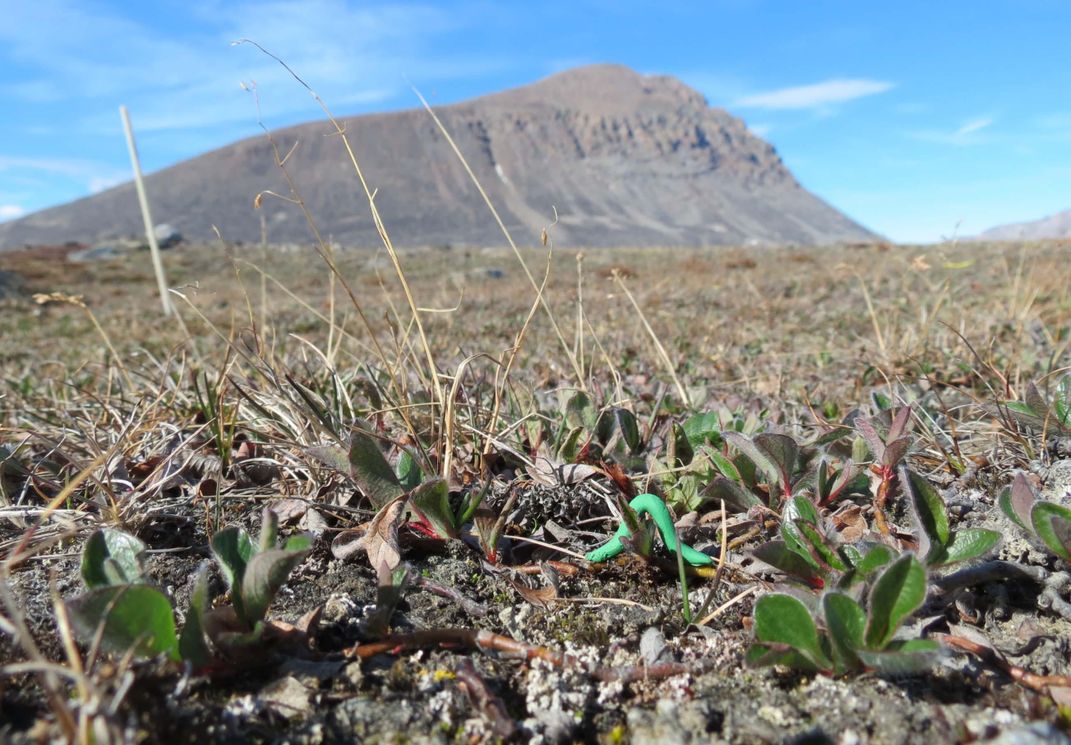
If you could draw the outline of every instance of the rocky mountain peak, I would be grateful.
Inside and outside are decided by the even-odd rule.
[[[592,112],[607,116],[628,115],[640,110],[671,111],[684,107],[698,109],[707,108],[707,102],[701,94],[676,78],[660,75],[643,75],[625,66],[617,64],[593,64],[560,72],[528,85],[478,99],[483,105],[514,107],[548,107]]]
[[[612,246],[807,243],[868,240],[876,237],[801,187],[772,148],[729,113],[709,106],[700,93],[672,77],[641,74],[620,65],[600,64],[563,71],[529,85],[438,108],[437,112],[517,241],[535,244],[543,227],[558,215],[555,237],[560,246]],[[348,117],[344,123],[370,184],[377,190],[376,203],[395,245],[499,245],[503,238],[462,165],[425,110]],[[212,238],[216,226],[227,239],[257,241],[264,223],[270,241],[309,241],[308,228],[294,205],[272,199],[260,212],[253,209],[253,196],[266,190],[288,193],[263,136],[231,144],[148,176],[147,185],[155,216],[191,238]],[[279,130],[273,134],[283,152],[295,147],[287,166],[322,233],[344,244],[374,246],[380,241],[340,142],[322,120]],[[131,183],[0,225],[0,250],[26,243],[56,243],[138,233],[142,225]]]

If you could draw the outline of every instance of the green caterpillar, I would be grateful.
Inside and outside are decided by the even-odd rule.
[[[654,494],[640,494],[630,502],[630,506],[638,515],[649,514],[658,529],[667,548],[672,552],[676,551],[676,534],[670,513],[664,502]],[[622,553],[625,547],[619,538],[631,536],[631,532],[624,521],[614,535],[608,542],[585,555],[586,560],[595,563],[604,562]],[[680,552],[683,559],[693,566],[713,565],[714,561],[710,556],[682,543],[680,547]]]

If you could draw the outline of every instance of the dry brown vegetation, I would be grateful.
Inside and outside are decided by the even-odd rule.
[[[1068,627],[1059,584],[1031,591],[998,575],[952,592],[937,579],[928,608],[950,634],[970,626],[1003,651],[1029,644],[1035,651],[1004,662],[959,658],[915,679],[814,678],[743,666],[755,592],[786,579],[753,563],[748,552],[776,527],[753,514],[726,515],[709,499],[678,524],[686,540],[717,555],[722,523],[731,547],[718,580],[691,578],[691,603],[724,608],[702,627],[685,623],[675,566],[637,558],[603,569],[573,558],[610,533],[615,492],[667,489],[659,461],[673,427],[695,412],[721,411],[752,428],[808,437],[878,398],[912,404],[916,441],[908,460],[945,491],[958,521],[993,525],[1009,535],[1000,558],[1059,575],[1059,561],[1026,545],[992,503],[1017,468],[1046,486],[1064,445],[1003,418],[995,404],[1022,399],[1028,381],[1055,381],[1066,364],[1071,323],[1065,244],[657,250],[523,251],[546,307],[509,250],[422,250],[397,255],[421,321],[423,340],[390,257],[383,251],[335,250],[335,274],[311,247],[187,246],[166,255],[179,319],[161,317],[146,255],[83,265],[31,254],[6,255],[4,267],[24,278],[22,294],[0,300],[0,555],[4,559],[0,700],[4,737],[22,741],[53,735],[106,741],[234,740],[452,740],[517,738],[752,742],[805,733],[836,739],[848,728],[865,742],[984,738],[1025,721],[1064,723]],[[250,524],[265,503],[283,514],[284,531],[306,529],[317,535],[315,548],[270,613],[276,627],[300,638],[267,645],[257,657],[188,678],[177,665],[102,656],[71,638],[61,601],[78,593],[77,556],[85,536],[102,524],[141,536],[154,553],[148,574],[179,603],[212,535],[226,524]],[[363,606],[377,604],[375,573],[363,554],[338,549],[338,534],[368,522],[376,511],[361,488],[314,456],[317,446],[344,445],[355,423],[373,427],[393,463],[407,447],[428,475],[445,476],[454,502],[486,490],[485,510],[460,540],[443,541],[403,528],[400,552],[419,577],[387,619],[393,638],[370,632]],[[643,444],[633,459],[584,447],[574,460],[591,467],[580,482],[531,467],[562,427],[565,399],[586,390],[597,409],[634,412]],[[501,510],[505,538],[492,565],[476,546]],[[914,530],[903,509],[890,504],[894,540],[910,546]],[[873,503],[859,501],[863,530],[875,531]],[[1040,684],[1017,688],[1012,669],[1043,677]]]

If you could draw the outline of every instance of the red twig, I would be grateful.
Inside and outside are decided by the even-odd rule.
[[[599,665],[589,669],[573,656],[541,646],[530,645],[511,638],[483,630],[460,628],[415,631],[410,633],[388,635],[380,641],[356,645],[343,651],[346,656],[364,659],[380,654],[398,654],[416,649],[440,648],[454,650],[494,652],[510,658],[528,661],[540,659],[558,668],[574,668],[584,670],[596,679],[605,682],[619,681],[626,683],[649,679],[654,680],[689,673],[701,673],[713,666],[713,662],[692,664],[674,663],[617,668]]]
[[[502,700],[491,691],[470,660],[466,658],[460,661],[455,670],[458,682],[461,684],[471,703],[490,724],[494,736],[506,741],[510,739],[518,732],[514,720],[510,717]]]
[[[1064,675],[1042,676],[1010,663],[994,649],[962,637],[946,634],[933,635],[939,641],[947,646],[956,648],[975,655],[985,662],[1000,669],[1014,681],[1036,692],[1050,695],[1049,687],[1071,687],[1071,676]]]
[[[894,487],[895,473],[891,467],[883,466],[877,471],[881,479],[873,505],[874,509],[875,522],[881,534],[886,537],[890,537],[890,531],[885,516],[885,507]]]

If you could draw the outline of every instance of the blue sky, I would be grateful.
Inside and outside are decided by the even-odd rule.
[[[571,66],[594,62],[621,62],[642,72],[676,75],[737,116],[774,145],[803,185],[872,229],[898,241],[934,241],[1071,208],[1071,55],[1067,50],[1071,3],[1042,0],[897,3],[735,0],[698,2],[602,0],[503,2],[382,3],[335,0],[97,2],[93,0],[0,0],[0,220],[93,193],[130,177],[117,107],[125,103],[131,111],[144,167],[151,171],[259,132],[254,101],[240,83],[255,82],[269,128],[318,118],[317,105],[276,64],[250,46],[231,46],[233,39],[251,38],[282,57],[318,91],[338,115],[414,107],[409,80],[435,105],[523,84]]]

